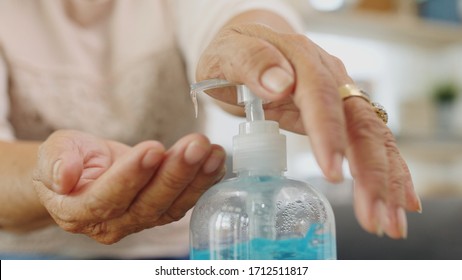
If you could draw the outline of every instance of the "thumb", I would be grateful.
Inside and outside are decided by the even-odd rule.
[[[277,34],[269,28],[258,25],[248,25],[244,26],[236,26],[224,33],[205,50],[198,64],[196,75],[198,81],[215,77],[223,77],[228,80],[233,82],[245,84],[257,95],[264,100],[272,101],[276,101],[284,99],[294,91],[295,81],[295,72],[290,62],[277,46],[266,37],[276,40],[283,40],[283,36],[277,36]],[[223,94],[218,91],[210,91],[210,95],[228,103],[229,99],[223,98]]]
[[[80,151],[79,144],[79,133],[66,131],[64,132],[60,131],[54,133],[44,142],[39,146],[38,155],[37,168],[35,173],[37,179],[43,183],[43,185],[52,191],[59,194],[66,194],[72,191],[79,179],[83,170],[84,156]]]
[[[71,192],[77,184],[82,174],[83,168],[83,159],[79,154],[72,151],[65,151],[58,155],[51,168],[52,173],[51,180],[52,178],[51,184],[45,184],[53,191],[59,194],[66,194]]]
[[[283,95],[293,86],[294,82],[294,77],[292,73],[290,73],[285,69],[279,66],[273,66],[264,70],[260,77],[260,81],[261,85],[273,95]]]

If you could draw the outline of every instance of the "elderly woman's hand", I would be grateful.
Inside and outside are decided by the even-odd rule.
[[[225,155],[223,148],[212,144],[203,136],[194,134],[186,136],[180,140],[168,151],[157,141],[146,141],[132,147],[116,142],[104,140],[91,135],[75,131],[58,131],[53,134],[40,146],[39,153],[38,166],[35,172],[34,184],[41,201],[57,224],[67,231],[85,234],[102,243],[109,244],[116,242],[127,235],[148,228],[169,223],[180,219],[196,202],[202,193],[222,178],[225,171],[224,167]]]
[[[345,156],[348,160],[351,172],[355,182],[354,187],[355,207],[356,215],[363,228],[370,232],[380,235],[384,233],[393,238],[405,238],[407,234],[407,223],[405,211],[421,211],[420,199],[415,193],[409,171],[399,152],[390,130],[376,114],[370,103],[361,98],[349,98],[342,101],[338,89],[343,85],[353,83],[340,60],[326,52],[304,35],[289,33],[279,33],[264,25],[247,23],[228,26],[222,29],[203,53],[198,65],[196,77],[198,81],[213,78],[220,78],[248,85],[260,97],[271,102],[265,105],[265,114],[267,119],[278,121],[283,129],[299,133],[308,134],[317,161],[325,175],[332,182],[342,181],[342,161]],[[222,89],[209,92],[211,96],[227,103],[235,104],[235,95],[231,94],[230,89]]]

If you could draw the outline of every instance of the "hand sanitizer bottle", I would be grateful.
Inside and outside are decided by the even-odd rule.
[[[277,122],[264,120],[264,113],[261,100],[251,93],[245,85],[236,85],[223,80],[215,79],[192,85],[193,100],[197,92],[224,86],[237,86],[238,102],[245,105],[247,120],[239,126],[239,134],[233,138],[233,170],[237,177],[219,183],[208,190],[199,200],[192,213],[190,228],[190,258],[197,260],[201,259],[228,260],[275,260],[336,259],[335,221],[331,206],[323,195],[305,182],[289,179],[282,174],[286,171],[286,137],[279,133],[279,126]]]

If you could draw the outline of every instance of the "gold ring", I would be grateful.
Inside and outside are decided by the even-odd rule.
[[[376,102],[371,102],[369,94],[368,94],[363,90],[359,89],[356,85],[352,84],[346,84],[338,88],[339,93],[342,100],[344,100],[351,97],[359,97],[370,103],[378,117],[386,124],[387,124],[388,120],[388,114],[383,106]]]

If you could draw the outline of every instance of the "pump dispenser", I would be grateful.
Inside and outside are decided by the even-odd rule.
[[[233,138],[233,170],[237,177],[219,183],[211,188],[199,199],[192,213],[190,228],[190,259],[219,259],[228,260],[235,259],[246,260],[257,259],[261,260],[290,259],[336,259],[335,221],[331,206],[322,194],[305,182],[290,179],[282,175],[287,168],[285,135],[280,134],[278,122],[265,120],[261,99],[257,98],[245,85],[237,85],[224,80],[213,79],[192,85],[191,95],[194,101],[198,92],[219,87],[237,86],[238,104],[245,105],[246,121],[239,126],[239,134]]]

